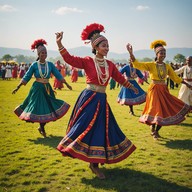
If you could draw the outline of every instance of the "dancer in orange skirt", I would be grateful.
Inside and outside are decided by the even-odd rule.
[[[133,54],[133,49],[131,44],[127,44],[127,49],[130,55],[131,59],[133,63],[133,67],[142,70],[150,71],[149,72],[152,82],[149,87],[146,99],[146,103],[141,117],[140,116],[139,122],[144,123],[150,125],[151,131],[151,135],[156,139],[160,138],[159,131],[162,126],[178,124],[185,120],[185,115],[190,111],[190,106],[186,104],[182,101],[174,96],[170,94],[165,82],[167,75],[176,83],[181,83],[185,84],[188,88],[192,89],[192,86],[190,85],[177,75],[171,67],[171,66],[163,62],[166,56],[166,51],[164,47],[166,44],[166,42],[162,40],[157,40],[151,43],[151,49],[154,49],[156,56],[155,61],[151,62],[140,62],[136,60]]]

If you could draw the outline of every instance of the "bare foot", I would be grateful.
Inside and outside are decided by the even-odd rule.
[[[104,174],[103,174],[99,168],[100,167],[94,167],[93,164],[90,163],[89,167],[94,174],[100,179],[105,179],[106,178]]]
[[[38,130],[41,135],[45,138],[46,138],[46,134],[45,131],[43,131],[39,126]]]

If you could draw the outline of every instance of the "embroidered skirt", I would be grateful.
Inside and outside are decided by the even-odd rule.
[[[182,101],[174,96],[170,94],[166,84],[154,84],[152,83],[149,87],[146,99],[146,102],[142,115],[139,120],[142,124],[143,123],[150,125],[154,124],[163,126],[170,125],[178,124],[184,120],[185,120],[185,116],[188,112],[190,110],[190,106],[186,104]]]
[[[146,100],[146,93],[138,84],[135,80],[130,80],[130,84],[131,83],[138,89],[139,93],[137,94],[135,94],[133,90],[123,87],[122,86],[118,96],[117,101],[119,104],[124,105],[136,105],[144,103]]]
[[[60,118],[65,115],[68,110],[70,106],[70,105],[63,101],[64,100],[56,99],[52,88],[49,83],[44,84],[39,82],[35,81],[32,86],[27,97],[22,104],[17,107],[14,111],[17,116],[22,120],[24,120],[28,122],[33,122],[46,123],[52,121],[54,121]]]
[[[74,158],[78,158],[82,160],[87,162],[98,163],[115,163],[121,161],[129,156],[136,148],[132,142],[125,136],[119,127],[114,117],[106,98],[106,93],[101,93],[86,89],[80,94],[80,95],[75,105],[69,122],[66,136],[62,139],[57,148],[64,156],[69,156]]]

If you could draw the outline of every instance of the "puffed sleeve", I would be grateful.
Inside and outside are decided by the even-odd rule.
[[[76,68],[83,69],[84,69],[84,63],[85,65],[84,58],[70,55],[68,51],[64,48],[65,49],[60,50],[60,53],[65,62],[72,66]]]
[[[179,77],[172,68],[171,66],[167,65],[168,69],[168,74],[171,79],[172,80],[177,83],[178,83],[178,84],[182,82],[182,78]]]
[[[150,68],[151,62],[140,62],[137,60],[136,59],[133,63],[133,67],[140,70],[150,71]]]

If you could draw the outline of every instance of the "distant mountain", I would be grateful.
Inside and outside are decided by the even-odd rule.
[[[15,48],[10,48],[0,47],[0,58],[2,58],[5,54],[9,54],[12,56],[18,55],[31,56],[36,56],[36,53],[32,52],[31,50],[27,50]],[[165,50],[167,50],[167,53],[166,60],[168,60],[172,61],[174,56],[178,54],[181,54],[187,57],[187,56],[192,55],[192,48],[169,48]],[[86,56],[93,56],[90,47],[78,47],[76,48],[69,49],[67,50],[71,53],[70,54],[83,57]],[[149,58],[154,58],[155,56],[155,54],[153,50],[138,50],[133,52],[138,59]],[[128,57],[128,53],[127,52],[120,54],[112,52],[109,52],[108,57],[109,59],[120,60],[126,59],[126,61]],[[48,50],[48,58],[52,57],[53,58],[60,56],[60,55],[58,51]]]

